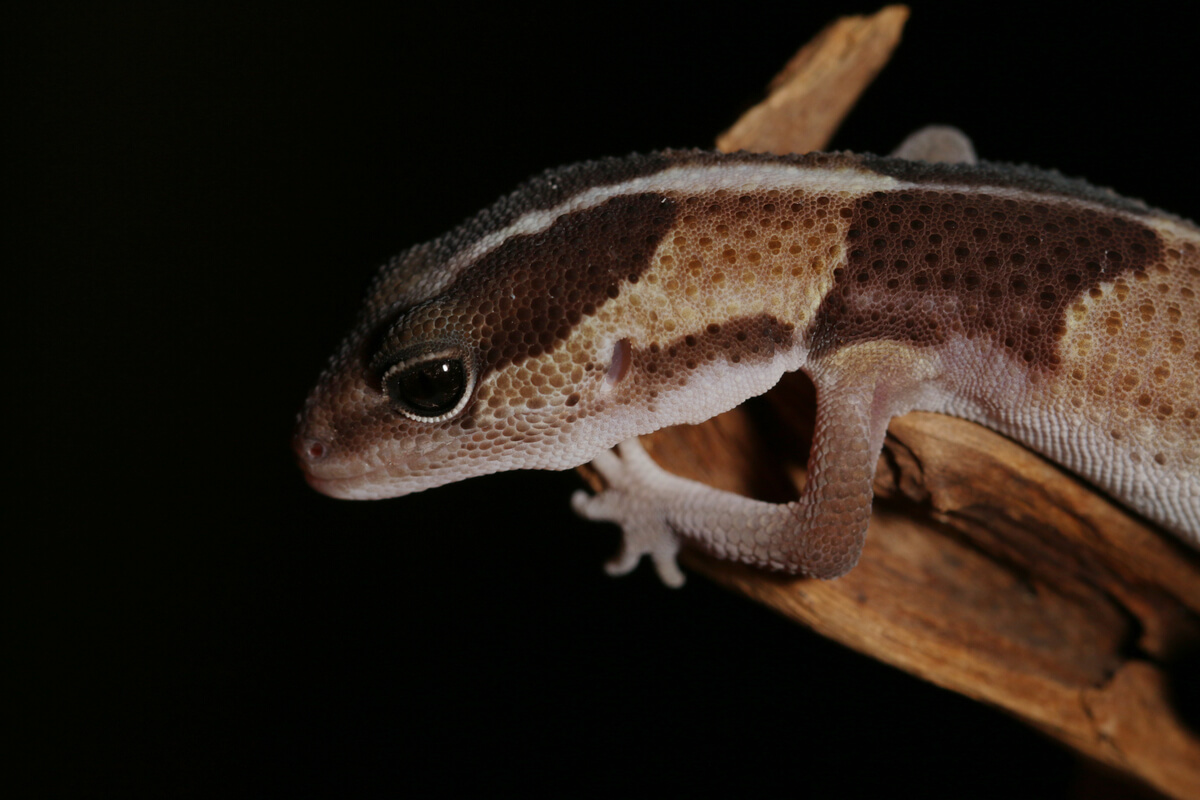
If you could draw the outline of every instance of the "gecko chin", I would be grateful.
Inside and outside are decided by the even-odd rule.
[[[326,478],[315,475],[311,472],[304,470],[304,477],[309,486],[324,495],[339,499],[355,500],[362,499],[380,499],[389,496],[378,491],[381,487],[375,486],[370,480],[370,473],[361,476]]]
[[[379,500],[411,494],[448,483],[453,479],[440,479],[436,476],[410,476],[404,479],[398,479],[388,474],[387,468],[380,468],[356,475],[327,477],[318,475],[307,469],[304,470],[305,479],[312,488],[323,494],[337,499],[356,500]]]

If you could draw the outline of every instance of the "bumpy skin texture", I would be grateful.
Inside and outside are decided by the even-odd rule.
[[[679,582],[672,558],[681,537],[726,558],[824,578],[842,574],[857,561],[869,517],[873,471],[889,418],[917,408],[964,416],[1010,435],[1076,472],[1193,544],[1200,542],[1200,231],[1189,223],[1088,184],[1030,168],[988,164],[933,164],[842,153],[781,157],[684,151],[593,162],[546,173],[440,239],[412,249],[382,268],[360,320],[304,405],[295,446],[312,485],[334,497],[373,498],[400,495],[476,475],[514,468],[567,469],[594,458],[613,487],[595,498],[575,497],[580,514],[623,524],[627,542],[613,570],[630,569],[642,554],[651,555],[666,581]],[[606,449],[666,425],[703,420],[767,389],[792,369],[805,369],[817,385],[819,409],[808,484],[796,504],[771,505],[729,495],[663,473],[631,443],[616,457]],[[433,420],[402,413],[386,377],[427,353],[452,354],[470,380],[458,408]]]

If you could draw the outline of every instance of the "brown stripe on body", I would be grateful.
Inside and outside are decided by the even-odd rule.
[[[696,333],[679,337],[665,344],[655,344],[634,350],[633,367],[637,374],[637,396],[626,398],[626,402],[653,401],[662,393],[686,385],[692,372],[720,359],[732,364],[750,365],[770,361],[778,352],[792,348],[795,338],[794,325],[767,314],[729,320],[722,324],[712,323]]]
[[[527,180],[516,189],[435,240],[413,247],[397,256],[381,269],[368,293],[365,311],[368,315],[382,313],[397,305],[410,305],[430,298],[429,285],[437,283],[438,273],[444,273],[453,258],[487,235],[497,233],[528,213],[552,209],[575,195],[595,187],[615,184],[660,172],[691,154],[668,151],[599,159],[548,170]]]
[[[440,259],[443,263],[483,236],[502,230],[527,213],[552,209],[578,194],[597,187],[618,184],[637,178],[655,174],[673,165],[680,157],[668,151],[607,158],[582,162],[546,171],[526,181],[515,190],[434,242]]]
[[[781,352],[794,347],[796,327],[767,314],[730,320],[721,325],[711,324],[697,333],[682,335],[663,344],[654,343],[644,347],[631,348],[624,357],[628,359],[624,368],[628,373],[619,377],[620,389],[601,405],[589,407],[581,402],[580,393],[567,393],[562,401],[565,428],[579,420],[604,412],[608,404],[641,408],[653,413],[660,402],[668,395],[683,388],[701,371],[715,363],[750,366],[769,362]],[[495,395],[485,389],[476,401],[494,409],[510,404],[503,394]],[[532,371],[523,378],[504,383],[505,391],[518,391],[534,384]],[[546,406],[550,401],[544,397],[530,395],[521,398],[520,404],[534,409]],[[517,432],[513,436],[519,441],[533,441],[544,433],[540,431]],[[588,364],[589,368],[599,373],[606,365]],[[628,339],[623,339],[615,347],[628,346]],[[473,427],[476,423],[470,422],[463,427]],[[553,381],[553,371],[546,380]],[[536,362],[532,359],[527,364],[531,366]]]
[[[563,216],[541,233],[512,238],[479,259],[452,284],[441,298],[404,316],[399,339],[390,345],[400,348],[408,340],[423,341],[452,331],[478,346],[480,378],[507,365],[555,351],[569,335],[575,325],[618,296],[625,281],[635,285],[650,263],[658,244],[675,223],[677,210],[675,202],[655,193],[616,196],[599,206]]]
[[[1079,204],[1059,203],[1055,199],[1019,201],[984,192],[966,193],[914,189],[894,192],[876,192],[855,202],[847,235],[848,259],[835,276],[834,286],[821,304],[809,333],[809,346],[816,357],[851,344],[887,339],[922,346],[938,345],[952,336],[987,337],[1019,360],[1047,370],[1059,366],[1058,341],[1066,334],[1068,309],[1103,282],[1110,282],[1127,273],[1142,271],[1162,258],[1164,246],[1156,231],[1127,217]]]

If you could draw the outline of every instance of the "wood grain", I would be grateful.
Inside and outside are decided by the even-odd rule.
[[[915,413],[893,420],[877,474],[875,509],[862,561],[848,576],[828,582],[775,575],[685,551],[686,566],[787,615],[830,638],[941,686],[1005,709],[1065,744],[1175,797],[1200,797],[1200,737],[1180,719],[1171,705],[1168,669],[1172,660],[1200,642],[1200,556],[1034,453],[978,425],[937,414]],[[821,149],[897,45],[909,11],[893,5],[872,16],[838,19],[800,50],[771,84],[768,96],[717,139],[719,149],[788,153]],[[789,376],[768,395],[701,425],[668,429],[643,439],[653,457],[672,472],[741,494],[777,501],[795,498],[803,481],[815,399],[811,383],[799,374]]]

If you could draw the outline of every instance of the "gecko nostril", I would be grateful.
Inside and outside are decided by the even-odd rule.
[[[325,458],[329,452],[329,447],[325,442],[312,438],[296,435],[293,439],[293,449],[302,460],[309,462],[316,462]]]

